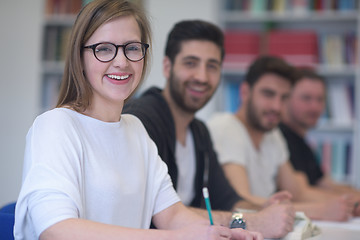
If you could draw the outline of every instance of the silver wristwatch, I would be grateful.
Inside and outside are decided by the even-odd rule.
[[[243,214],[238,212],[236,212],[232,214],[232,216],[229,226],[231,228],[239,228],[246,229],[246,222],[244,218],[243,219]]]

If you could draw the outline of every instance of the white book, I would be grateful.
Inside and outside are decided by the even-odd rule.
[[[348,126],[352,125],[352,117],[351,100],[347,89],[348,85],[340,82],[333,82],[328,85],[328,101],[331,121],[334,125],[343,126]]]

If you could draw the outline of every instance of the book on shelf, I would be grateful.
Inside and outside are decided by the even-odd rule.
[[[358,40],[355,32],[335,33],[317,33],[313,30],[273,30],[268,32],[264,32],[233,30],[227,30],[225,33],[225,48],[226,52],[224,64],[224,69],[246,69],[249,64],[260,54],[267,54],[281,57],[290,63],[296,66],[306,66],[315,67],[319,65],[327,67],[342,69],[346,66],[354,66],[358,61]]]
[[[348,144],[346,146],[346,153],[345,162],[345,175],[348,176],[353,176],[354,174],[358,174],[357,169],[354,169],[352,164],[353,154],[353,145],[348,142]],[[349,178],[348,178],[349,180],[351,179]]]
[[[235,113],[241,104],[240,89],[240,82],[238,81],[230,81],[225,83],[224,91],[225,101],[225,111],[234,113],[234,111]]]
[[[83,3],[82,2],[83,6],[91,2],[92,1],[94,0],[84,0],[82,1]]]
[[[222,3],[224,4],[224,9],[228,10],[226,11],[238,10],[242,10],[248,8],[244,5],[248,2],[247,1],[239,0],[226,0]]]
[[[359,3],[358,0],[338,0],[336,6],[339,11],[344,11],[356,9],[359,7]]]
[[[54,26],[47,26],[45,30],[44,42],[43,55],[43,60],[48,61],[55,60],[56,58],[56,51],[58,35],[58,27]]]
[[[55,107],[57,102],[62,75],[56,74],[49,74],[45,76],[43,80],[43,85],[42,104],[42,110],[45,111]]]
[[[311,146],[315,153],[319,165],[325,174],[329,174],[335,181],[340,182],[349,182],[353,173],[351,172],[352,166],[352,143],[350,139],[342,138],[334,138],[330,140],[326,139],[317,139],[313,137],[312,139],[309,139]]]
[[[295,14],[299,15],[307,13],[309,10],[308,4],[308,0],[294,0],[292,1],[292,5],[291,7],[294,13]]]
[[[266,37],[265,46],[265,53],[271,55],[278,56],[283,58],[291,64],[298,66],[315,66],[318,61],[318,52],[317,35],[315,31],[309,30],[274,30],[269,32]]]
[[[355,110],[354,109],[354,88],[353,84],[344,83],[339,81],[335,82],[332,82],[327,85],[327,91],[328,95],[327,100],[329,115],[329,119],[332,124],[338,126],[352,126],[354,115]]]
[[[357,38],[355,32],[347,32],[343,33],[323,33],[319,35],[319,45],[321,46],[319,50],[319,58],[321,59],[321,63],[330,67],[342,67],[348,65],[355,65],[357,62],[357,55],[358,51]]]
[[[315,66],[318,62],[318,41],[316,32],[311,30],[274,30],[267,33],[263,33],[252,31],[241,31],[229,30],[225,32],[225,48],[226,52],[224,64],[224,68],[246,69],[258,55],[263,54],[278,56],[283,58],[291,64],[299,66]]]
[[[245,69],[260,53],[261,44],[260,43],[260,34],[256,32],[246,31],[226,31],[225,34],[225,50],[226,52],[224,62],[224,68],[241,68]]]
[[[346,172],[346,167],[345,165],[347,161],[345,160],[346,156],[346,142],[341,140],[334,140],[333,145],[332,143],[331,162],[331,175],[333,179],[339,182],[344,180]]]
[[[71,31],[71,27],[63,26],[48,26],[45,31],[45,38],[44,43],[45,41],[43,52],[43,59],[46,61],[63,61],[65,57],[68,39],[69,39]]]
[[[331,173],[331,151],[331,143],[329,142],[325,142],[321,145],[318,146],[322,146],[322,153],[320,161],[321,167],[324,173],[328,174]]]
[[[57,51],[56,60],[59,61],[64,61],[66,56],[68,45],[71,33],[71,27],[64,27],[60,29],[60,32],[57,47]]]
[[[270,10],[274,12],[275,13],[281,14],[285,12],[286,10],[290,8],[290,6],[288,5],[292,4],[288,1],[284,0],[274,0],[272,1],[267,1],[269,2],[269,6],[268,10]]]
[[[234,10],[247,12],[255,14],[266,12],[282,13],[286,12],[301,13],[306,13],[316,11],[316,12],[327,11],[351,11],[359,8],[359,2],[356,0],[225,0],[225,10]]]
[[[252,2],[251,0],[250,7],[250,12],[253,14],[260,14],[264,12],[266,10],[267,6],[267,1],[261,0],[253,0]]]
[[[358,63],[358,59],[359,59],[357,54],[359,53],[358,48],[359,47],[357,39],[356,34],[355,32],[348,32],[350,33],[345,34],[344,38],[345,46],[345,61],[347,64],[354,65]]]
[[[77,14],[80,10],[82,6],[82,0],[46,0],[45,9],[45,14],[48,15],[62,15]]]

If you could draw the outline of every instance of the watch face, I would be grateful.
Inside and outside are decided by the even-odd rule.
[[[245,221],[242,220],[244,219],[234,219],[231,223],[230,228],[239,228],[246,229],[246,225]]]

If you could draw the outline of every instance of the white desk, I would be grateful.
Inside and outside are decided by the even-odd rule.
[[[307,238],[306,240],[360,240],[360,217],[356,217],[358,218],[354,218],[347,222],[340,222],[318,221],[312,221],[313,225],[315,225],[321,229],[321,234],[311,238]],[[300,240],[301,235],[296,234],[285,238],[288,240]],[[268,240],[270,239],[265,239]]]
[[[309,239],[314,240],[359,240],[360,238],[360,217],[356,217],[358,218],[354,218],[348,222],[343,223],[322,221],[313,221],[313,223],[319,227],[321,229],[322,233],[315,237]]]

